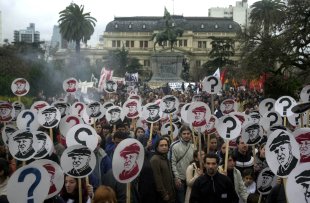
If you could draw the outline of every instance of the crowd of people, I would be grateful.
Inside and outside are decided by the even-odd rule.
[[[95,168],[89,176],[89,182],[82,178],[82,202],[87,203],[91,202],[96,203],[102,202],[109,203],[125,203],[127,198],[126,189],[126,184],[118,182],[113,175],[112,161],[115,149],[120,142],[128,138],[136,138],[144,147],[145,155],[142,168],[137,178],[131,182],[131,203],[189,203],[211,202],[223,203],[228,202],[233,203],[258,202],[259,197],[261,202],[286,202],[282,181],[279,179],[277,186],[272,189],[270,195],[261,196],[257,190],[256,185],[258,174],[268,166],[265,155],[265,149],[266,139],[253,146],[248,146],[240,135],[236,140],[236,146],[231,147],[228,151],[228,159],[225,164],[226,144],[216,131],[203,133],[201,141],[197,143],[197,136],[190,127],[180,120],[176,123],[179,129],[179,135],[172,140],[170,134],[162,134],[160,129],[164,123],[160,120],[146,126],[136,126],[135,119],[125,119],[120,123],[111,126],[104,117],[96,121],[94,127],[98,135],[98,145],[94,152],[97,160]],[[258,111],[259,102],[264,99],[262,92],[230,89],[214,96],[214,115],[219,118],[223,116],[219,106],[224,99],[234,99],[238,106],[238,111],[247,114]],[[176,91],[167,87],[153,90],[147,88],[138,92],[142,99],[142,105],[157,101],[167,95],[173,95],[178,98],[180,104],[189,103],[193,101],[202,101],[211,107],[211,96],[203,92],[198,93],[200,88]],[[22,162],[13,159],[4,143],[0,147],[0,202],[6,202],[6,187],[10,177],[15,170],[23,166]],[[65,174],[63,188],[59,194],[43,202],[79,202],[78,179]],[[67,146],[57,126],[53,130],[54,153],[43,158],[60,163],[60,157]],[[122,93],[107,94],[99,99],[102,104],[111,100],[115,105],[121,106],[127,99],[126,94]],[[67,101],[72,104],[80,99],[70,97]],[[41,127],[42,132],[47,130]],[[52,104],[51,99],[46,99]],[[196,145],[200,142],[201,146]],[[28,163],[34,160],[29,160]]]

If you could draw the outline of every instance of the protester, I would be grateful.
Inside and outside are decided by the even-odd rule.
[[[253,168],[254,162],[254,158],[253,158],[251,153],[252,153],[249,149],[248,145],[244,142],[241,136],[239,136],[236,141],[237,143],[237,148],[235,151],[236,163],[236,167],[242,174],[243,170],[244,170],[248,168]]]
[[[265,155],[265,147],[266,143],[262,143],[258,148],[258,151],[255,156],[255,160],[254,169],[255,175],[257,178],[259,174],[264,168],[268,167],[268,166]]]
[[[9,162],[6,160],[2,158],[0,158],[0,198],[1,196],[4,200],[6,198],[7,192],[7,185],[10,177],[9,174],[10,174],[9,167]]]
[[[114,190],[110,187],[102,185],[98,187],[95,192],[94,195],[92,202],[93,203],[117,203],[116,196]]]
[[[159,138],[154,147],[155,147],[155,153],[151,159],[150,161],[154,176],[155,180],[156,188],[158,195],[154,198],[158,198],[157,202],[160,203],[174,203],[175,201],[175,189],[174,187],[173,176],[170,163],[167,158],[168,148],[169,148],[168,143],[168,141],[164,138]]]
[[[252,169],[245,169],[242,174],[243,181],[245,186],[246,186],[247,192],[249,194],[255,193],[256,191],[256,185],[255,178],[256,180],[254,173]]]

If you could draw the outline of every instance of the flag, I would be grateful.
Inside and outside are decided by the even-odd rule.
[[[213,76],[218,77],[216,78],[220,78],[220,69],[218,67],[217,70],[214,72]]]
[[[220,74],[220,79],[223,85],[224,82],[224,80],[226,84],[225,78],[227,70],[226,67]]]
[[[104,88],[104,84],[106,80],[111,80],[113,75],[113,70],[107,70],[104,66],[101,71],[100,78],[98,85],[98,89],[102,91]]]
[[[136,82],[138,82],[138,72],[136,73],[130,73],[126,72],[125,75],[125,81]]]

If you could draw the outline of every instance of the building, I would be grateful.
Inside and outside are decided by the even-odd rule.
[[[208,10],[208,16],[210,17],[227,18],[231,18],[236,22],[244,29],[244,28],[249,26],[249,20],[250,10],[248,7],[248,5],[247,0],[243,0],[241,1],[236,1],[236,6],[233,6],[231,5],[227,8],[213,7]]]
[[[16,31],[15,29],[14,34],[14,42],[24,42],[28,43],[39,42],[40,40],[40,32],[36,31],[35,30],[35,24],[30,22],[29,27],[26,28],[26,30],[22,30]]]
[[[101,49],[81,49],[81,54],[89,58],[90,62],[94,64],[105,59],[108,55],[109,51],[120,49],[124,46],[127,51],[128,49],[129,56],[137,58],[146,71],[150,71],[151,56],[156,52],[170,52],[169,46],[161,47],[156,45],[154,50],[154,42],[151,40],[154,33],[157,33],[165,29],[165,22],[163,17],[115,17],[114,20],[108,23],[102,37]],[[183,54],[190,65],[190,70],[194,72],[196,68],[201,68],[201,65],[208,61],[208,54],[212,48],[210,37],[229,37],[234,38],[240,30],[240,25],[229,18],[197,17],[187,17],[176,15],[172,15],[174,26],[178,26],[184,29],[183,37],[179,37],[177,42],[174,47],[174,52],[178,52]],[[60,50],[56,55],[56,60],[66,60],[68,59],[67,55],[73,51],[71,50]],[[240,57],[237,55],[232,58],[232,60],[236,60]]]
[[[59,26],[55,25],[54,24],[53,31],[53,32],[51,40],[51,45],[54,49],[57,45],[59,49],[65,49],[69,48],[70,49],[74,49],[75,45],[75,43],[73,42],[69,42],[68,44],[68,41],[63,39],[60,33],[60,29]]]

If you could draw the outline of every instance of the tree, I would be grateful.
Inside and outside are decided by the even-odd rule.
[[[234,61],[229,58],[235,55],[235,51],[234,46],[235,40],[231,38],[227,37],[208,37],[213,40],[212,41],[211,43],[212,47],[211,51],[209,53],[209,58],[210,58],[203,66],[207,71],[208,75],[210,75],[214,73],[216,69],[220,67],[220,68],[233,65],[235,64],[235,61]]]
[[[164,30],[157,33],[154,33],[151,39],[151,41],[154,41],[155,39],[154,45],[154,49],[156,52],[156,45],[158,44],[164,48],[165,43],[168,41],[170,46],[170,50],[172,51],[174,45],[177,41],[177,38],[182,36],[184,31],[183,29],[176,26],[170,14],[166,8],[165,7],[164,16],[163,18],[165,22],[165,26]]]
[[[89,40],[91,36],[94,32],[94,28],[96,24],[95,22],[97,21],[95,18],[90,16],[90,12],[86,13],[84,13],[84,7],[83,5],[79,6],[75,3],[71,3],[70,5],[66,7],[66,9],[59,12],[60,16],[60,19],[58,20],[59,24],[60,32],[63,38],[67,40],[68,41],[75,41],[76,45],[76,52],[79,53],[80,51],[80,43],[81,41],[85,43]]]

